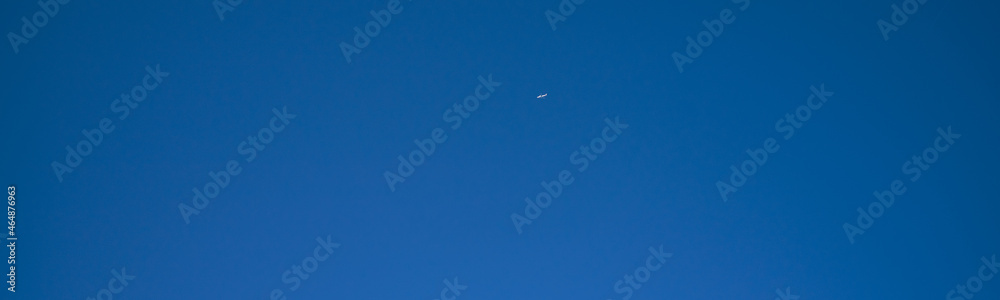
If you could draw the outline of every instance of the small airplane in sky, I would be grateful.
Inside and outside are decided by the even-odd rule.
[[[540,95],[536,97],[539,99],[544,99],[547,95],[547,93],[543,94]]]

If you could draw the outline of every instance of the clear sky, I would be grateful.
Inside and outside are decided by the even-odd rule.
[[[584,1],[569,9],[570,1],[347,1],[288,3],[275,1],[97,2],[8,2],[0,5],[0,25],[8,43],[0,47],[0,139],[0,180],[16,187],[16,293],[3,292],[2,299],[267,299],[278,289],[286,299],[443,299],[504,299],[776,299],[776,288],[806,299],[945,299],[1000,251],[997,196],[998,144],[998,3],[989,1],[926,1],[915,11],[901,1]],[[986,281],[976,299],[1000,298],[1000,280]],[[896,179],[898,192],[887,209],[872,192],[891,191]],[[867,220],[871,206],[882,215]],[[213,175],[226,186],[215,191]],[[195,202],[198,193],[216,197]]]

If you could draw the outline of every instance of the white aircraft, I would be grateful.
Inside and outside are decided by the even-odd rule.
[[[538,99],[542,99],[546,97],[547,95],[547,93],[537,96]]]

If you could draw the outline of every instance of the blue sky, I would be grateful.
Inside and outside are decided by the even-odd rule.
[[[25,44],[0,50],[2,144],[0,178],[17,188],[17,293],[3,292],[3,299],[95,299],[122,268],[133,277],[114,299],[266,299],[277,288],[289,299],[439,299],[448,279],[467,287],[456,299],[614,299],[717,298],[774,299],[778,288],[805,299],[939,299],[977,273],[985,258],[1000,253],[997,220],[997,132],[998,33],[993,14],[1000,4],[981,1],[926,2],[885,40],[876,22],[892,18],[894,1],[765,2],[703,1],[584,1],[553,30],[545,11],[559,12],[560,1],[451,2],[401,1],[401,11],[348,64],[341,50],[388,0],[314,3],[244,1],[220,18],[211,1],[180,3],[124,3],[68,2]],[[843,230],[897,178],[908,190],[852,243]],[[512,217],[565,169],[575,180],[519,234]],[[178,208],[233,160],[242,171],[186,224]],[[716,185],[772,137],[781,146],[724,202]],[[448,136],[405,181],[390,189],[384,177],[438,127]],[[68,145],[75,146],[106,117],[116,127],[61,182],[51,163],[65,163]],[[735,19],[679,73],[673,57],[726,9]],[[935,144],[941,127],[962,135],[912,182],[902,165]],[[786,140],[776,121],[810,103],[811,86],[834,93]],[[445,114],[481,86],[480,75],[500,84],[455,130]],[[125,118],[111,107],[158,66],[167,74]],[[325,238],[340,246],[293,290],[282,275],[312,256]],[[604,134],[608,118],[628,125],[582,172],[571,158]],[[296,116],[248,161],[240,143],[271,126],[275,108]],[[617,282],[647,264],[651,246],[674,254],[628,295]],[[6,32],[22,34],[22,19],[42,10],[37,2],[4,3],[0,18]],[[1000,282],[986,281],[976,296],[987,300],[1000,294]]]

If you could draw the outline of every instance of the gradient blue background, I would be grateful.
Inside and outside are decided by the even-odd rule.
[[[885,42],[875,22],[890,17],[892,1],[752,2],[705,52],[680,74],[670,57],[724,8],[736,8],[730,1],[586,1],[553,32],[543,14],[560,1],[410,2],[351,64],[346,63],[337,44],[353,39],[353,28],[371,20],[369,10],[384,9],[387,1],[307,2],[245,1],[221,23],[209,0],[172,3],[71,1],[16,56],[5,41],[0,49],[2,143],[0,165],[1,183],[18,185],[18,291],[2,299],[85,299],[106,287],[112,269],[124,268],[137,277],[116,299],[266,299],[272,289],[283,288],[289,299],[437,299],[447,277],[470,287],[457,299],[621,299],[613,284],[645,262],[650,245],[675,254],[631,299],[774,299],[778,287],[806,299],[939,299],[978,270],[981,257],[1000,253],[997,194],[998,169],[998,27],[995,19],[1000,3],[989,1],[930,1]],[[853,246],[840,227],[901,175],[901,164],[933,143],[937,128],[950,126],[962,136]],[[575,182],[519,236],[508,216],[524,210],[523,198],[540,192],[539,182],[570,168],[569,154],[601,133],[604,117],[617,117],[630,126],[584,173],[574,172]],[[768,137],[778,137],[773,123],[805,102],[812,84],[836,93],[727,203],[722,201],[714,185]],[[232,159],[242,159],[235,147],[271,120],[271,108],[285,106],[298,117],[263,150],[203,212],[186,225],[176,207]],[[60,184],[50,166],[103,118],[116,118],[108,104],[143,79],[145,66],[158,64],[171,75],[125,120]],[[503,85],[457,130],[446,129],[449,139],[393,193],[381,176],[435,128],[448,126],[441,113],[472,92],[480,75],[491,75]],[[293,293],[280,274],[312,253],[316,237],[329,235],[343,246]],[[0,30],[20,32],[21,18],[39,10],[34,1],[16,1],[0,8]],[[1000,281],[987,282],[976,299],[1000,298]]]

